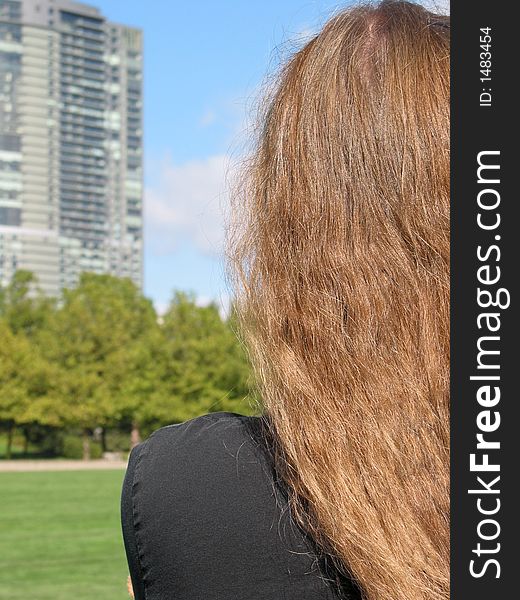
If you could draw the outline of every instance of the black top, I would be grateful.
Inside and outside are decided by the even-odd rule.
[[[136,600],[359,600],[359,594],[348,579],[339,580],[323,558],[319,558],[313,543],[291,520],[285,493],[275,477],[269,456],[262,441],[260,419],[227,413],[214,413],[180,424],[162,428],[132,451],[122,491],[122,521],[124,541]]]

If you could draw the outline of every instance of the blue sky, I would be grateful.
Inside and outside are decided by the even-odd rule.
[[[223,277],[222,244],[222,211],[226,206],[226,175],[230,156],[239,157],[250,115],[265,78],[276,66],[281,56],[286,56],[338,9],[349,4],[326,0],[201,0],[194,2],[172,0],[91,0],[108,19],[141,28],[144,32],[144,127],[145,175],[145,294],[153,299],[158,309],[163,311],[175,288],[194,291],[202,303],[212,299],[225,304],[229,294]]]

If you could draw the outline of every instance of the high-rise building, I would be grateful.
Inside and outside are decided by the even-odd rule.
[[[26,269],[35,273],[44,292],[55,296],[63,287],[74,287],[82,271],[106,273],[132,278],[140,287],[142,281],[142,32],[137,29],[109,22],[94,7],[65,0],[0,0],[0,284],[7,284],[16,269]]]

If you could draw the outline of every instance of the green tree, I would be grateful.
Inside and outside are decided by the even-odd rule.
[[[124,357],[126,365],[126,375],[118,392],[116,403],[118,410],[118,420],[122,426],[130,428],[130,443],[131,447],[135,446],[141,439],[143,428],[149,431],[164,423],[169,421],[168,413],[170,404],[168,400],[164,383],[164,376],[166,357],[164,339],[156,321],[140,339],[138,343],[128,347]]]
[[[41,328],[45,327],[55,307],[55,301],[44,296],[38,287],[37,279],[31,271],[19,270],[14,274],[10,283],[4,288],[0,288],[0,315],[14,333],[21,331],[30,336],[36,335]]]
[[[223,410],[249,414],[253,411],[249,386],[250,371],[247,359],[234,333],[234,317],[222,319],[216,305],[198,306],[194,295],[177,292],[160,325],[153,306],[130,280],[107,275],[83,274],[77,288],[65,291],[58,305],[39,294],[35,278],[27,271],[18,271],[9,286],[0,290],[0,333],[3,341],[0,351],[0,423],[8,432],[9,441],[16,426],[28,437],[32,432],[39,437],[44,431],[56,432],[57,428],[80,429],[83,433],[83,456],[89,458],[92,431],[96,428],[118,427],[130,432],[132,446],[140,440],[141,433],[171,422],[180,422],[207,412]]]
[[[221,318],[217,306],[213,303],[203,307],[197,305],[194,295],[177,291],[163,319],[162,329],[165,340],[166,361],[163,378],[165,388],[164,397],[170,421],[182,421],[204,413],[223,410],[245,413],[251,413],[249,390],[250,369],[246,358],[228,321]]]
[[[61,308],[56,313],[42,340],[48,358],[61,367],[61,393],[65,409],[64,420],[69,425],[83,430],[84,458],[90,458],[90,439],[92,431],[97,426],[105,427],[116,424],[123,412],[122,392],[125,388],[136,362],[129,359],[137,352],[136,348],[156,325],[156,314],[150,301],[145,299],[132,281],[111,276],[86,273],[81,276],[79,285],[74,289],[65,291]]]
[[[0,351],[0,379],[1,383],[0,396],[0,419],[7,430],[7,453],[11,455],[11,445],[14,428],[20,426],[27,442],[27,435],[34,423],[54,426],[57,422],[50,407],[56,404],[53,394],[53,383],[56,373],[52,366],[44,361],[35,341],[41,330],[46,326],[54,308],[54,301],[43,296],[38,287],[36,277],[30,271],[18,270],[14,275],[10,283],[5,287],[0,288],[0,314],[2,347]]]
[[[0,319],[0,338],[2,342],[0,346],[0,422],[7,433],[7,442],[6,457],[11,458],[12,437],[15,427],[22,426],[26,427],[35,422],[45,425],[57,426],[61,423],[53,417],[55,411],[47,409],[56,406],[57,398],[54,394],[55,369],[42,358],[37,348],[23,332],[13,333],[5,320]]]

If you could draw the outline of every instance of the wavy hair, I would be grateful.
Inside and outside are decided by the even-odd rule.
[[[357,583],[367,600],[446,600],[449,596],[449,212],[449,18],[433,14],[418,5],[400,0],[354,6],[334,16],[287,64],[265,109],[257,145],[232,204],[233,220],[228,240],[241,329],[256,373],[266,419],[275,445],[276,467],[291,491],[290,505],[297,520]]]

